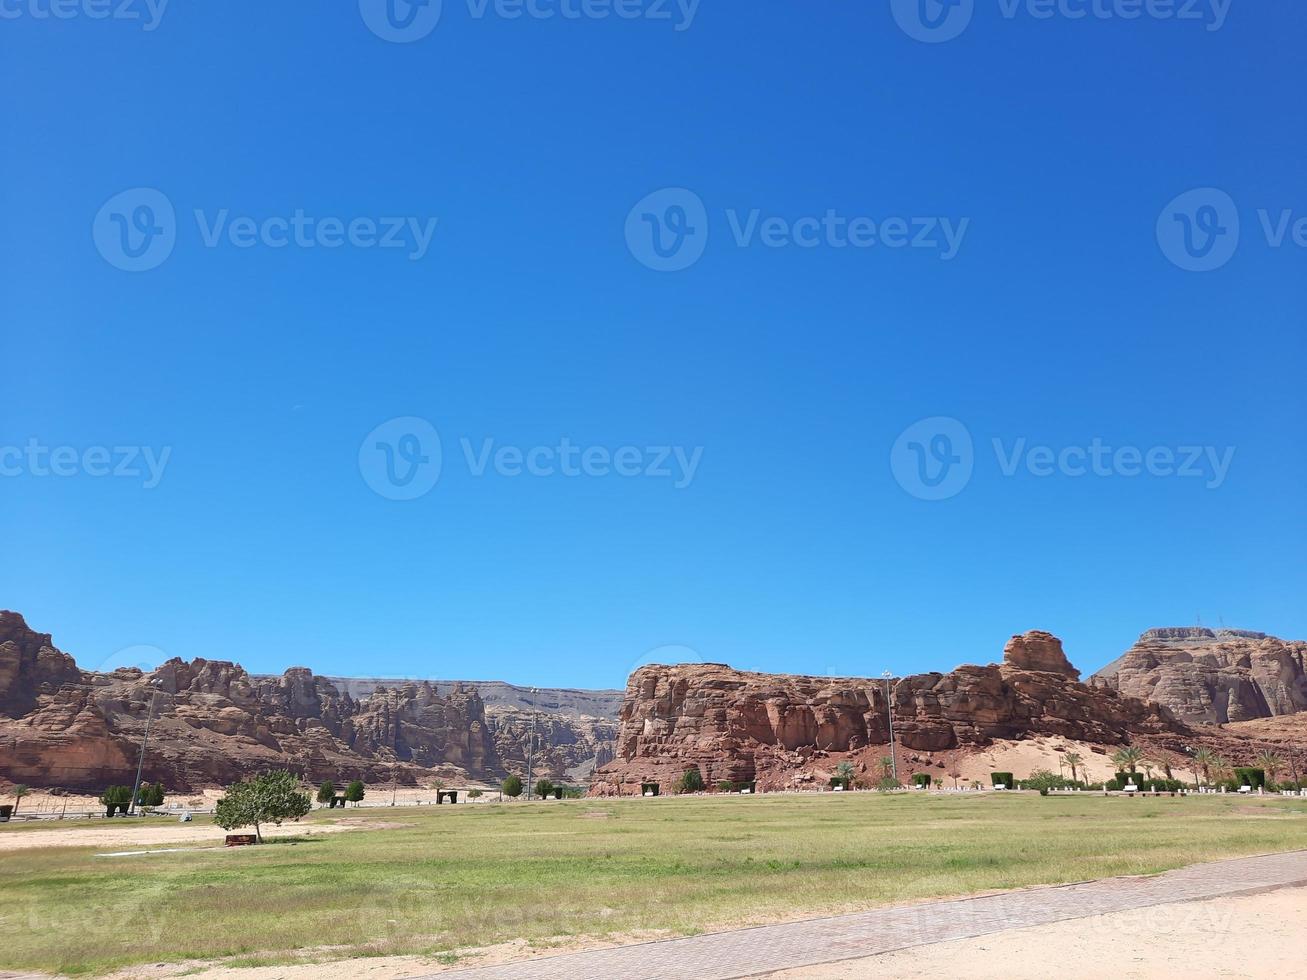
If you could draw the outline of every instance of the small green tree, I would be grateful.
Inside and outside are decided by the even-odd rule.
[[[734,789],[734,784],[728,780],[719,780],[717,784],[717,791],[725,793],[731,793]]]
[[[335,788],[334,783],[330,780],[324,780],[319,787],[316,796],[316,801],[320,804],[329,804],[333,802],[335,797]]]
[[[536,794],[542,798],[548,798],[554,795],[555,785],[549,778],[540,778],[536,783],[534,787]]]
[[[677,791],[680,793],[691,793],[703,791],[705,785],[702,775],[697,765],[686,770],[677,785]]]
[[[364,799],[365,795],[365,784],[360,780],[352,780],[347,787],[344,796],[345,800],[356,805]]]
[[[137,802],[138,806],[147,807],[158,807],[163,805],[164,799],[164,792],[162,783],[143,783],[140,789]]]
[[[228,788],[225,796],[216,804],[214,822],[228,831],[253,825],[258,842],[262,842],[261,824],[268,823],[279,825],[286,820],[297,820],[312,811],[308,794],[300,791],[298,780],[289,771],[280,770],[263,773],[247,781],[239,782]]]
[[[1048,770],[1041,769],[1033,772],[1024,782],[1025,788],[1038,790],[1041,795],[1047,796],[1050,789],[1058,788],[1066,783],[1064,779]]]
[[[483,795],[483,791],[478,788],[474,788],[469,791],[468,796],[474,799],[479,798]]]
[[[12,790],[12,795],[15,801],[13,812],[15,815],[18,811],[21,799],[29,794],[29,787],[25,784],[16,784]]]
[[[124,785],[111,785],[104,790],[100,798],[101,804],[105,806],[108,814],[112,815],[114,809],[127,806],[132,800],[132,788]]]
[[[519,797],[523,791],[523,784],[521,778],[514,774],[512,774],[502,781],[501,788],[503,795],[513,798]]]

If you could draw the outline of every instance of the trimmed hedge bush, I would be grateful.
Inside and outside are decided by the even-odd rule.
[[[932,776],[928,773],[915,773],[912,778],[914,785],[919,787],[926,788],[930,786],[932,781]]]
[[[991,772],[991,785],[994,786],[1002,785],[1010,789],[1016,787],[1012,772]]]

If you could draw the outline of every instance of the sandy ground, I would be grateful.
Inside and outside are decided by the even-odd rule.
[[[108,850],[153,849],[155,845],[181,845],[204,846],[222,843],[226,831],[211,824],[181,823],[160,818],[143,823],[115,820],[69,824],[27,825],[31,828],[12,832],[0,831],[0,853],[24,849],[54,847],[96,847]],[[340,817],[336,818],[260,828],[264,837],[311,836],[360,829],[381,829],[401,825],[400,821]]]
[[[871,976],[911,980],[1033,980],[1091,978],[1127,980],[1181,976],[1209,978],[1307,978],[1302,952],[1307,942],[1307,888],[1294,888],[1254,895],[1161,906],[997,933],[977,938],[935,944],[823,966],[767,973],[768,980],[859,980]]]
[[[1059,756],[1073,751],[1083,757],[1084,765],[1078,768],[1077,776],[1083,780],[1087,770],[1089,782],[1105,781],[1115,775],[1116,769],[1108,754],[1095,753],[1091,744],[1058,737],[1038,737],[1019,741],[998,741],[983,750],[958,754],[946,763],[947,777],[944,786],[952,786],[952,774],[957,773],[963,786],[976,779],[988,788],[992,771],[1011,772],[1018,778],[1025,778],[1036,769],[1045,769],[1056,774],[1061,770],[1069,777],[1071,772],[1059,766]],[[1194,775],[1186,769],[1173,766],[1173,777],[1191,783]],[[938,783],[946,775],[925,767],[913,766],[933,773]],[[1155,770],[1153,778],[1159,778],[1164,774]]]

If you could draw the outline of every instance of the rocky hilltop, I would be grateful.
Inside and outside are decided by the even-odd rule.
[[[564,688],[538,688],[532,694],[532,688],[500,681],[468,680],[430,680],[429,682],[438,693],[448,693],[458,687],[476,689],[488,711],[493,713],[501,709],[529,711],[533,708],[543,713],[565,717],[618,719],[623,694],[622,690],[591,690]],[[326,676],[338,689],[357,699],[365,698],[379,687],[394,687],[408,682],[394,679]]]
[[[889,744],[885,681],[870,679],[749,673],[718,664],[645,665],[630,676],[623,704],[614,760],[596,771],[590,790],[596,795],[632,794],[644,780],[657,782],[669,789],[688,767],[697,765],[707,783],[757,781],[762,789],[791,785],[793,774],[810,766],[816,758],[853,754]],[[896,741],[902,750],[932,752],[989,744],[992,740],[1047,735],[1106,745],[1127,743],[1134,735],[1187,733],[1187,728],[1164,707],[1122,695],[1105,685],[1081,683],[1058,638],[1043,631],[1031,631],[1008,641],[1001,664],[959,666],[951,672],[913,675],[889,681]]]
[[[293,667],[280,676],[253,676],[233,662],[172,659],[149,673],[131,667],[107,673],[83,672],[68,655],[55,648],[50,635],[33,632],[17,612],[0,611],[0,775],[14,782],[96,791],[108,783],[132,781],[151,695],[157,698],[145,761],[145,779],[162,781],[174,792],[226,783],[270,766],[287,766],[311,779],[397,780],[410,784],[433,778],[495,779],[520,768],[530,731],[530,715],[505,705],[492,715],[476,689],[456,683],[442,691],[427,681],[375,686],[359,699],[304,667]],[[585,771],[596,757],[605,756],[615,731],[611,719],[552,715],[542,709],[537,718],[536,773],[561,779]]]
[[[1125,695],[1152,700],[1166,706],[1181,719],[1194,724],[1224,724],[1285,715],[1307,710],[1307,641],[1285,641],[1260,632],[1196,627],[1148,629],[1128,651],[1094,675]]]

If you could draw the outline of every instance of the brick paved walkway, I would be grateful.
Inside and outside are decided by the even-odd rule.
[[[920,945],[983,935],[1016,928],[1192,900],[1213,898],[1290,885],[1307,885],[1307,850],[1203,864],[1147,878],[1115,878],[1062,886],[1032,888],[992,896],[914,904],[839,916],[556,956],[441,974],[442,980],[726,980],[789,968],[827,963]]]

